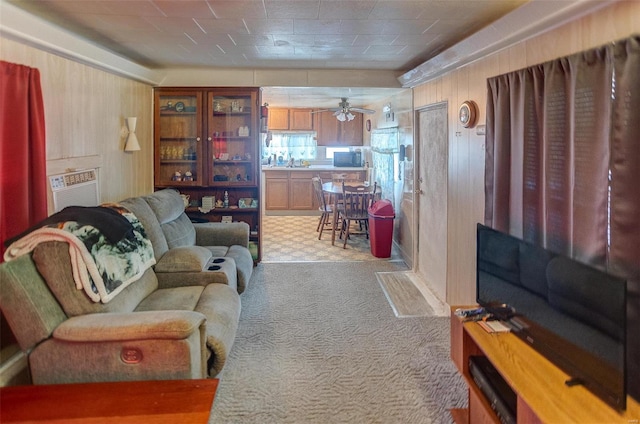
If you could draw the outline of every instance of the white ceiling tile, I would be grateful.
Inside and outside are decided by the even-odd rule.
[[[352,34],[354,35],[363,34],[371,35],[382,34],[383,29],[385,24],[384,20],[352,20],[341,20],[340,27],[339,34]]]
[[[312,36],[315,38],[311,44],[317,46],[353,46],[357,36],[353,35],[339,35],[341,34],[333,35],[326,34],[322,35]]]
[[[370,16],[373,19],[389,19],[393,20],[398,19],[404,20],[413,19],[419,19],[428,2],[422,1],[387,0],[382,0],[377,2]]]
[[[319,0],[264,0],[267,16],[270,19],[278,18],[307,19],[317,19],[319,15]]]
[[[199,1],[177,1],[155,0],[152,2],[163,12],[166,17],[190,17],[215,18],[211,10],[206,1],[201,0]]]
[[[294,22],[294,34],[333,34],[340,33],[339,31],[341,23],[340,20],[318,20],[296,19]]]
[[[262,1],[248,0],[207,0],[207,1],[215,16],[220,19],[266,19],[267,17],[266,11]]]
[[[320,3],[319,19],[366,19],[370,17],[372,11],[376,5],[376,1],[372,0],[322,0]]]
[[[385,22],[384,27],[382,30],[382,33],[387,34],[413,34],[417,35],[421,34],[437,22],[438,21],[426,20],[390,20]]]
[[[283,34],[294,34],[294,19],[267,19],[258,20],[246,19],[245,23],[251,34],[272,34],[276,35]]]

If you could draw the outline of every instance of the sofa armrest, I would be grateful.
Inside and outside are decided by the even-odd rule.
[[[55,339],[71,342],[100,342],[157,339],[174,340],[180,340],[185,339],[195,332],[199,332],[206,319],[204,315],[197,311],[146,311],[126,313],[100,313],[78,316],[68,319],[57,327],[52,334]]]
[[[210,222],[206,223],[195,223],[194,225],[196,232],[196,245],[203,246],[226,246],[239,245],[248,248],[249,242],[249,225],[244,222],[223,223],[215,222]]]

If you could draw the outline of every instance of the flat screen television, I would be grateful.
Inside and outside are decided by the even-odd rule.
[[[506,321],[513,333],[546,357],[571,377],[564,384],[571,385],[581,384],[618,411],[626,408],[626,303],[627,289],[625,280],[478,223],[477,228],[477,303]]]

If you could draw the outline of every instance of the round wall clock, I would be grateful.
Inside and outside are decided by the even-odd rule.
[[[459,109],[458,117],[461,124],[466,128],[470,128],[475,126],[478,115],[477,104],[473,101],[469,100],[462,103]]]

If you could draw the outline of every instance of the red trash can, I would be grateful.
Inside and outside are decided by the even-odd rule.
[[[380,258],[387,258],[391,256],[393,229],[393,221],[395,217],[395,213],[391,201],[387,200],[379,200],[369,207],[368,211],[369,219],[368,217],[371,252],[373,256]]]

